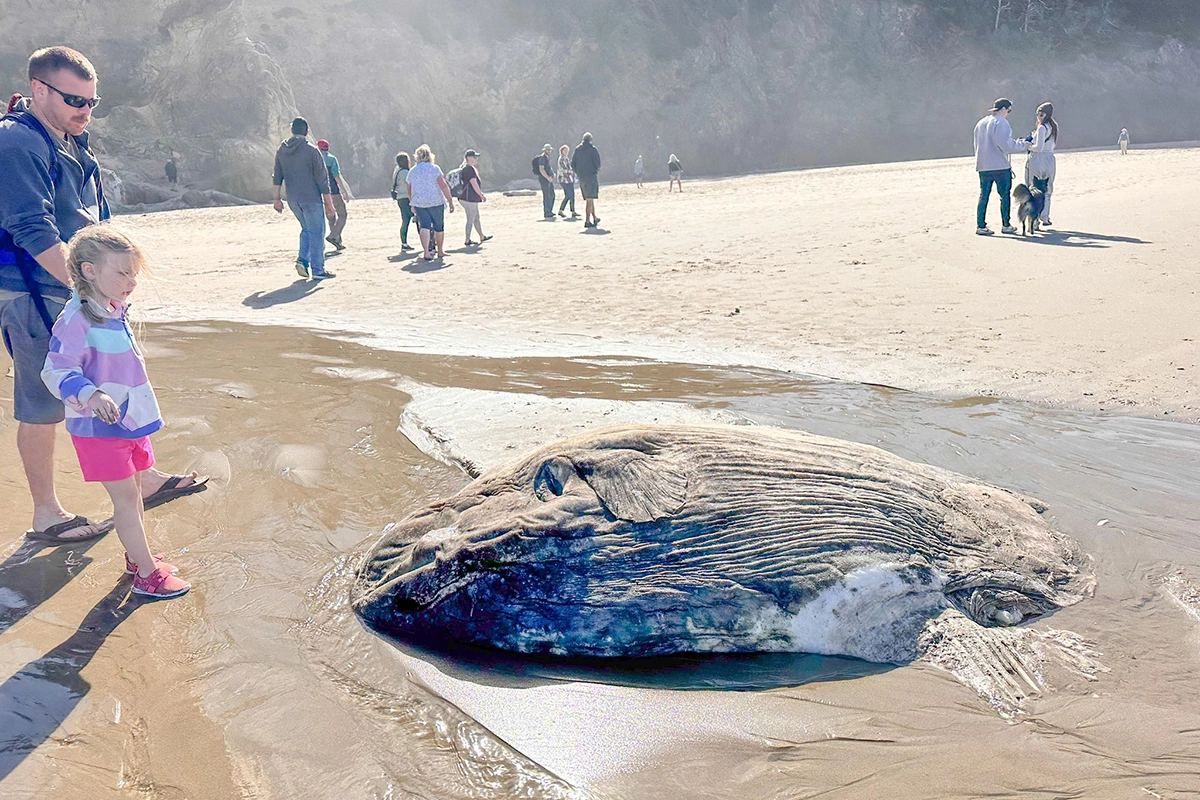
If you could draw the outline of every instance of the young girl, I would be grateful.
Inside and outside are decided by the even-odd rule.
[[[1054,152],[1058,134],[1058,126],[1053,117],[1053,104],[1046,102],[1039,106],[1036,111],[1037,128],[1031,135],[1032,140],[1025,166],[1025,181],[1028,186],[1040,189],[1044,195],[1044,203],[1039,221],[1044,225],[1051,225],[1049,213],[1056,169],[1056,162]]]
[[[133,574],[132,593],[155,598],[174,598],[188,591],[190,584],[172,575],[177,569],[149,551],[144,529],[141,479],[155,462],[149,436],[163,426],[159,409],[147,376],[144,359],[126,322],[127,300],[137,284],[137,275],[147,265],[143,252],[128,236],[107,225],[93,225],[80,230],[68,244],[67,270],[74,293],[54,325],[48,355],[41,375],[46,386],[66,405],[66,423],[86,481],[102,483],[112,499],[117,535],[126,549],[126,572]]]

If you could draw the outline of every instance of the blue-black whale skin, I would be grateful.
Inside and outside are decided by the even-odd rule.
[[[480,477],[458,493],[411,515],[387,531],[364,558],[352,594],[353,606],[370,626],[402,637],[444,639],[527,653],[630,657],[686,652],[813,651],[894,662],[915,657],[916,636],[926,621],[952,607],[984,627],[1016,624],[1081,600],[1095,587],[1090,560],[1072,540],[1048,526],[1036,501],[864,445],[764,426],[609,427],[551,444]]]

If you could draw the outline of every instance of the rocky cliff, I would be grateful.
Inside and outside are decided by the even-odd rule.
[[[102,106],[94,127],[107,161],[129,180],[161,179],[162,163],[174,152],[186,183],[246,197],[266,197],[273,150],[295,113],[309,117],[315,135],[331,140],[349,181],[362,193],[386,192],[394,152],[426,142],[451,166],[466,146],[484,150],[484,180],[491,185],[530,176],[528,162],[543,142],[576,144],[584,129],[594,132],[610,180],[628,180],[635,155],[644,154],[651,176],[664,171],[668,153],[677,153],[691,174],[721,174],[802,166],[964,154],[970,150],[970,127],[994,97],[1005,94],[1015,101],[1014,129],[1030,127],[1037,102],[1055,101],[1065,147],[1110,144],[1124,126],[1138,142],[1199,138],[1193,88],[1200,82],[1200,52],[1166,16],[1138,28],[1136,14],[1108,15],[1114,3],[1038,2],[1039,17],[1029,19],[1025,0],[974,3],[879,0],[598,0],[537,4],[516,0],[458,0],[436,4],[402,0],[357,0],[317,3],[306,0],[179,0],[175,2],[65,0],[53,16],[28,1],[0,0],[9,35],[0,50],[0,74],[19,89],[25,56],[38,45],[62,42],[86,52],[101,71]]]

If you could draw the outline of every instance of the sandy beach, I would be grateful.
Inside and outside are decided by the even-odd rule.
[[[1062,152],[1050,230],[1037,238],[972,235],[977,180],[970,159],[887,164],[687,182],[684,195],[666,193],[665,183],[605,187],[598,205],[601,229],[589,233],[578,224],[540,222],[540,198],[491,196],[481,209],[485,231],[496,237],[475,253],[462,250],[462,212],[447,215],[447,260],[433,267],[415,258],[389,262],[399,251],[399,212],[389,200],[352,202],[346,252],[329,262],[340,277],[323,285],[296,283],[292,267],[298,224],[263,205],[121,218],[141,235],[161,263],[161,279],[145,287],[140,310],[150,320],[222,319],[361,332],[387,348],[478,355],[642,355],[688,362],[754,365],[935,393],[1020,398],[1055,405],[1194,420],[1200,417],[1200,331],[1195,330],[1200,274],[1191,268],[1200,224],[1189,212],[1195,191],[1181,178],[1200,165],[1200,149]],[[999,231],[998,199],[993,196],[988,222]]]
[[[448,216],[447,259],[429,264],[399,250],[399,214],[391,200],[353,201],[333,281],[299,281],[292,266],[299,224],[264,205],[121,217],[154,255],[157,274],[134,297],[151,376],[168,425],[154,440],[160,467],[212,475],[211,490],[147,513],[148,533],[196,586],[184,599],[145,605],[130,596],[115,535],[75,547],[41,548],[23,542],[31,507],[16,452],[10,378],[0,385],[0,503],[12,520],[0,539],[0,794],[5,797],[410,798],[946,797],[991,796],[1183,797],[1200,790],[1200,550],[1194,543],[1200,496],[1200,359],[1191,185],[1200,149],[1060,153],[1052,229],[1040,237],[974,236],[975,175],[967,158],[684,182],[684,195],[666,194],[666,182],[603,187],[595,232],[577,223],[540,221],[540,197],[490,195],[481,212],[489,243],[464,252],[461,211]],[[1043,499],[1056,523],[1097,560],[1098,594],[1029,628],[1047,636],[1078,635],[1088,669],[1046,669],[1041,690],[1006,708],[960,674],[922,662],[900,666],[791,654],[616,665],[559,665],[475,654],[431,654],[367,631],[347,605],[356,556],[392,522],[468,483],[461,462],[484,464],[566,430],[629,419],[644,421],[734,421],[794,427],[871,444]],[[65,434],[58,445],[58,491],[69,509],[97,517],[112,509],[100,487],[83,483]]]

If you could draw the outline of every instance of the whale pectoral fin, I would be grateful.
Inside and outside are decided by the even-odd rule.
[[[575,463],[579,474],[586,480],[608,511],[616,518],[631,522],[650,522],[671,516],[682,508],[687,497],[688,477],[683,467],[669,457],[648,455],[634,450],[610,450],[591,454],[586,461]]]
[[[986,628],[978,625],[957,611],[949,610],[928,621],[918,639],[918,647],[922,660],[949,672],[961,683],[969,687],[1004,717],[1012,717],[1021,714],[1027,701],[1053,688],[1060,688],[1081,678],[1090,682],[1109,669],[1098,660],[1098,655],[1090,643],[1070,631],[1027,627],[1011,628]]]

